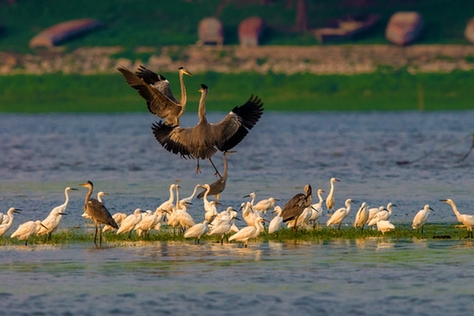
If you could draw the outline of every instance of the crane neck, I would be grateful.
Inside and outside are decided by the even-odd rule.
[[[179,77],[181,88],[181,95],[180,102],[179,102],[182,107],[182,110],[180,111],[184,112],[184,108],[186,104],[187,100],[187,96],[186,89],[184,82],[184,72],[185,71],[181,70],[179,72]]]
[[[208,93],[208,89],[204,89],[204,88],[200,90],[201,94],[201,95],[199,103],[199,107],[198,111],[199,121],[200,123],[207,122],[206,115],[206,110],[205,103]]]

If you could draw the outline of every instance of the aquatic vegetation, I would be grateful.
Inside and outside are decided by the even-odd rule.
[[[360,240],[374,238],[379,238],[392,241],[426,239],[449,239],[460,240],[465,238],[465,229],[461,225],[447,224],[426,224],[423,235],[420,230],[414,230],[408,225],[401,225],[397,224],[395,230],[382,235],[380,231],[368,229],[362,230],[351,227],[344,227],[340,230],[318,226],[313,229],[300,229],[296,233],[291,229],[283,229],[273,234],[268,234],[265,230],[255,239],[249,242],[280,242],[284,243],[291,242],[321,242],[333,240]],[[164,225],[159,231],[152,231],[149,237],[140,237],[134,232],[129,239],[128,234],[122,235],[118,235],[114,233],[104,233],[104,243],[108,243],[117,246],[139,246],[144,242],[174,242],[193,243],[193,241],[185,239],[182,233],[174,230]],[[43,236],[35,236],[30,238],[29,245],[41,244],[64,245],[78,243],[90,243],[93,232],[83,228],[72,228],[59,231],[49,240]],[[23,244],[23,242],[10,239],[9,237],[3,236],[0,240],[0,246]],[[213,236],[206,235],[201,237],[201,243],[219,243],[220,239]]]

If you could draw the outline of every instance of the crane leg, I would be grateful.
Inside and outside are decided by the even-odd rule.
[[[222,177],[214,164],[211,158],[208,158],[208,159],[215,170],[216,171],[215,176]]]

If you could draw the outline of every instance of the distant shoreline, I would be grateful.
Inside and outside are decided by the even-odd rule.
[[[67,53],[61,47],[48,51],[39,51],[35,54],[20,54],[0,52],[0,75],[31,74],[38,75],[50,73],[79,74],[115,74],[118,64],[133,69],[141,63],[158,72],[175,72],[179,67],[184,65],[193,73],[215,72],[220,73],[233,73],[252,72],[264,74],[268,72],[286,74],[305,73],[322,75],[329,74],[353,74],[372,73],[382,68],[390,70],[405,69],[411,73],[427,73],[431,72],[448,73],[455,70],[466,71],[474,70],[474,45],[415,45],[404,47],[398,47],[391,45],[334,45],[312,46],[262,46],[246,48],[238,46],[206,46],[201,47],[193,46],[140,47],[128,54],[119,47],[83,47]]]

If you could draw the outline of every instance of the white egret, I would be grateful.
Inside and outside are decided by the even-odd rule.
[[[387,207],[379,212],[378,211],[377,217],[378,215],[379,220],[389,220],[392,214],[392,207],[396,207],[398,206],[394,204],[390,202],[390,203],[387,204]]]
[[[379,219],[376,225],[377,225],[377,230],[381,232],[383,233],[381,234],[385,234],[385,232],[388,232],[395,229],[395,226],[387,220],[381,220]]]
[[[142,211],[140,208],[136,208],[133,213],[127,216],[122,222],[116,233],[116,234],[129,233],[129,238],[131,237],[131,233],[132,231],[135,227],[142,219]]]
[[[202,223],[198,223],[193,226],[189,228],[185,231],[184,236],[186,238],[195,238],[195,243],[200,243],[200,239],[203,235],[207,233],[209,228],[209,223],[206,219]]]
[[[211,222],[213,217],[217,215],[217,213],[216,202],[213,203],[207,199],[208,195],[210,191],[210,185],[206,184],[204,184],[200,186],[204,189],[205,189],[203,197],[203,201],[205,213],[205,219],[209,222]]]
[[[366,223],[367,226],[371,227],[377,224],[377,220],[374,220],[374,217],[380,212],[386,209],[385,208],[384,206],[380,206],[376,208],[369,208],[369,214]]]
[[[450,205],[451,205],[452,209],[455,214],[458,221],[462,223],[466,228],[468,232],[468,236],[465,238],[473,238],[473,234],[472,229],[474,225],[474,217],[473,215],[465,214],[461,214],[458,210],[456,205],[453,200],[449,199],[445,199],[443,200],[439,200]]]
[[[335,186],[335,182],[339,182],[340,180],[334,177],[330,179],[330,190],[328,195],[326,199],[326,206],[328,211],[330,211],[334,209],[335,201],[334,194]]]
[[[244,247],[247,247],[248,243],[248,240],[253,239],[259,236],[259,235],[264,229],[263,225],[264,219],[260,217],[258,217],[254,226],[248,226],[243,228],[233,235],[229,237],[229,241],[236,240],[234,241],[240,242],[244,244]]]
[[[366,224],[369,214],[366,202],[363,202],[360,207],[356,215],[353,226],[356,228],[360,228],[363,230],[365,224]]]
[[[134,229],[139,237],[144,236],[146,237],[150,235],[149,234],[152,228],[156,225],[158,221],[158,217],[156,213],[157,212],[152,212],[151,210],[147,210],[143,215],[142,213],[142,219],[135,225]]]
[[[169,190],[170,195],[169,199],[162,203],[157,209],[165,211],[166,213],[170,213],[174,210],[175,206],[174,201],[175,197],[174,196],[174,190],[178,190],[179,186],[180,185],[175,184],[171,184]]]
[[[270,222],[268,228],[268,233],[271,234],[276,232],[282,228],[284,227],[283,219],[281,216],[281,214],[282,210],[280,206],[275,206],[273,213],[275,213],[276,214]]]
[[[62,216],[66,214],[66,210],[69,202],[69,196],[68,192],[72,190],[77,190],[76,188],[66,187],[64,192],[65,196],[65,201],[63,204],[53,208],[49,215],[42,221],[42,224],[50,229],[46,230],[42,225],[37,233],[38,236],[47,235],[48,239],[52,239],[51,238],[52,233],[58,229]]]
[[[418,212],[415,216],[412,223],[412,228],[415,229],[421,228],[421,232],[423,233],[423,228],[425,224],[426,223],[430,213],[430,211],[435,211],[427,204],[426,204],[423,209]]]
[[[12,226],[13,224],[14,214],[16,213],[20,213],[21,210],[13,207],[12,207],[6,212],[8,213],[4,216],[7,216],[7,220],[3,221],[5,222],[0,225],[0,237],[4,235]]]
[[[255,225],[255,221],[258,216],[258,214],[253,210],[251,202],[247,202],[249,201],[245,202],[244,202],[241,204],[242,216],[244,220],[247,224],[249,226],[253,226]]]
[[[257,195],[253,192],[249,194],[244,196],[244,198],[250,197],[251,198],[250,205],[253,207],[255,200],[256,196]]]
[[[48,230],[49,230],[49,228],[44,226],[41,222],[42,221],[36,220],[38,221],[29,221],[24,223],[20,225],[17,229],[11,236],[11,238],[16,238],[19,240],[25,240],[25,245],[27,245],[29,237],[32,236],[36,235],[42,226]]]
[[[179,201],[179,203],[183,203],[192,204],[192,201],[197,192],[197,189],[202,186],[200,184],[196,184],[198,185],[195,185],[193,192],[189,197],[183,198]]]
[[[208,233],[208,235],[213,236],[218,236],[220,240],[220,243],[223,244],[223,241],[226,235],[231,231],[233,224],[233,219],[230,217],[222,216],[218,216],[213,222],[213,223],[210,227]]]
[[[261,212],[266,215],[266,212],[271,209],[275,207],[275,201],[279,201],[271,196],[270,198],[262,200],[261,200],[254,205],[253,206],[253,210]]]
[[[337,225],[338,225],[338,230],[342,229],[341,228],[342,221],[349,215],[351,208],[351,204],[354,202],[350,199],[345,200],[345,207],[340,208],[334,212],[326,223],[326,226]]]
[[[311,205],[311,216],[309,220],[309,222],[313,224],[313,228],[314,227],[323,214],[323,204],[324,200],[322,197],[322,193],[324,193],[323,189],[318,189],[317,193],[318,197],[318,202]]]

